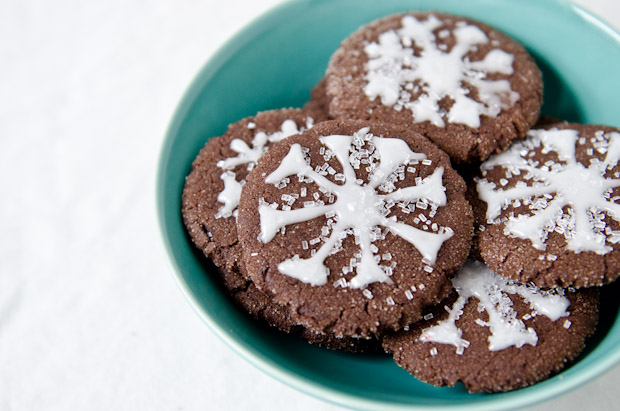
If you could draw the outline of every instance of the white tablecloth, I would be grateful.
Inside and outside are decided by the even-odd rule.
[[[169,273],[167,262],[159,242],[154,209],[154,170],[165,128],[184,89],[208,57],[239,28],[280,0],[222,2],[215,0],[150,1],[112,0],[104,2],[27,0],[1,3],[0,12],[0,299],[0,410],[195,410],[214,409],[293,410],[332,410],[341,409],[298,392],[268,377],[237,356],[208,330],[187,305]],[[554,409],[612,409],[620,378],[620,367],[554,402]],[[586,6],[619,27],[620,7],[616,0],[588,1]],[[548,404],[533,409],[544,410]]]

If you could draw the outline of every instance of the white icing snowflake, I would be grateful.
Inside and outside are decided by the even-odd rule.
[[[510,177],[522,175],[531,184],[521,181],[511,188],[503,189],[485,178],[477,180],[477,188],[480,199],[487,203],[487,220],[489,224],[501,223],[500,214],[509,207],[528,206],[530,214],[509,215],[505,221],[504,234],[530,240],[536,249],[545,250],[549,233],[555,232],[565,237],[568,249],[574,252],[592,251],[602,255],[613,249],[605,242],[614,243],[620,242],[620,233],[611,229],[604,221],[605,214],[620,222],[620,206],[609,197],[614,187],[620,186],[620,176],[616,172],[613,178],[608,177],[608,171],[617,165],[620,155],[620,133],[598,131],[592,141],[598,152],[606,155],[602,162],[593,155],[593,148],[588,149],[590,156],[590,164],[586,166],[576,160],[576,146],[585,144],[586,140],[575,130],[554,130],[532,130],[525,141],[514,144],[508,151],[492,157],[481,166],[483,174],[497,166],[504,167],[507,179],[500,179],[500,186],[507,185]],[[535,150],[545,154],[556,152],[559,162],[550,160],[542,164],[532,159]]]
[[[437,39],[433,31],[444,25],[436,16],[430,15],[427,20],[421,21],[408,14],[401,19],[401,29],[384,32],[379,37],[379,43],[368,43],[364,49],[368,57],[365,93],[371,100],[380,97],[382,104],[392,106],[399,111],[404,108],[412,111],[415,122],[430,121],[434,126],[445,127],[444,119],[451,123],[463,124],[475,128],[480,127],[480,115],[496,117],[502,109],[511,107],[519,98],[519,94],[512,90],[508,80],[487,80],[488,73],[512,74],[514,56],[497,48],[491,49],[482,61],[471,61],[465,56],[480,44],[488,43],[489,39],[481,29],[461,21],[453,31],[456,43],[449,52],[444,44],[437,44]],[[437,103],[446,96],[455,101],[447,113]],[[466,87],[466,83],[477,88],[479,101],[474,100]],[[421,50],[419,56],[414,55],[414,48]],[[442,30],[444,38],[449,35],[448,30]],[[412,101],[413,96],[421,92],[419,96]]]
[[[337,173],[326,164],[313,170],[304,154],[304,149],[298,144],[294,144],[277,169],[265,178],[265,182],[281,187],[291,175],[315,184],[331,199],[327,204],[315,197],[318,201],[311,201],[302,208],[292,210],[288,204],[277,210],[277,203],[270,205],[263,202],[259,207],[261,229],[259,240],[266,243],[272,240],[277,232],[289,225],[324,216],[328,217],[328,226],[324,228],[321,238],[303,242],[303,248],[325,241],[310,258],[304,259],[296,255],[280,263],[277,269],[282,273],[313,285],[324,285],[327,281],[329,271],[324,262],[327,257],[338,252],[343,240],[350,234],[354,235],[359,251],[347,267],[343,267],[344,275],[355,270],[357,275],[349,282],[343,277],[338,280],[336,286],[362,288],[373,282],[392,282],[390,277],[394,262],[390,266],[380,265],[380,260],[391,261],[391,254],[377,255],[378,249],[372,242],[384,239],[387,231],[382,233],[381,226],[414,245],[431,271],[438,252],[444,242],[453,235],[453,229],[440,227],[421,213],[416,219],[423,219],[431,231],[425,231],[398,221],[396,216],[388,217],[391,208],[398,205],[410,212],[430,209],[430,215],[434,216],[437,208],[446,204],[445,188],[442,183],[443,167],[437,167],[432,174],[424,179],[418,178],[415,186],[396,189],[394,182],[404,177],[406,166],[420,163],[430,165],[431,161],[423,154],[412,152],[402,139],[374,137],[366,126],[352,136],[332,135],[319,138],[323,145],[326,159],[334,155],[343,167],[343,173]],[[365,164],[371,172],[367,184],[357,178],[355,169]],[[333,179],[343,183],[339,185],[325,177],[333,174]],[[291,195],[284,194],[281,199],[294,201]],[[301,198],[305,196],[306,189],[302,188]]]
[[[247,164],[247,170],[249,171],[253,169],[262,155],[267,151],[270,143],[278,142],[287,137],[304,131],[304,128],[298,129],[296,124],[292,119],[287,119],[282,123],[280,131],[270,134],[260,131],[256,133],[252,141],[252,148],[246,142],[240,139],[233,139],[230,144],[230,148],[238,154],[237,156],[218,161],[217,166],[226,171],[222,173],[220,177],[224,184],[224,189],[218,194],[217,201],[224,204],[220,207],[215,216],[217,218],[224,218],[232,216],[236,217],[242,187],[245,182],[245,179],[237,179],[236,173],[231,171],[240,165]],[[306,128],[311,128],[313,124],[313,119],[309,116],[306,121]],[[251,121],[247,126],[248,129],[254,129],[257,125]]]
[[[448,318],[422,331],[420,341],[454,345],[459,356],[471,343],[462,338],[462,330],[456,326],[456,322],[463,313],[463,309],[471,297],[479,299],[478,312],[488,312],[488,321],[477,319],[476,324],[482,327],[489,327],[491,334],[488,339],[489,343],[489,350],[494,351],[502,350],[511,346],[519,348],[525,344],[536,345],[538,340],[535,330],[526,327],[523,321],[539,314],[544,315],[554,321],[569,315],[567,309],[570,303],[568,299],[554,291],[544,291],[538,288],[515,283],[495,274],[482,263],[468,260],[453,280],[453,284],[459,295],[451,307],[445,307],[449,314]],[[519,295],[529,304],[533,314],[528,314],[522,319],[517,317],[517,312],[512,308],[513,303],[508,294]]]

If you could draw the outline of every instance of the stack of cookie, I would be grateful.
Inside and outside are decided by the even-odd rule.
[[[469,19],[440,13],[407,13],[383,18],[363,27],[344,41],[330,60],[329,68],[304,108],[267,111],[230,125],[225,135],[209,140],[194,162],[183,192],[183,219],[193,241],[215,265],[232,297],[251,315],[283,331],[328,348],[360,352],[388,351],[398,364],[422,380],[437,385],[453,385],[461,380],[470,391],[507,391],[533,384],[560,370],[583,349],[586,338],[594,332],[598,317],[598,286],[614,281],[620,272],[620,146],[620,131],[608,127],[539,120],[543,86],[540,71],[523,47],[497,30]]]

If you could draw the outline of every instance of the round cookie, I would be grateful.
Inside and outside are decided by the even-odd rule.
[[[560,370],[581,352],[587,338],[594,332],[598,319],[598,289],[589,289],[573,292],[547,291],[509,281],[491,272],[484,264],[471,260],[466,263],[454,280],[456,291],[445,306],[441,305],[425,316],[428,320],[417,323],[408,330],[383,338],[384,349],[392,353],[397,364],[421,380],[437,386],[453,386],[461,380],[470,392],[490,392],[509,391],[527,386],[547,378]]]
[[[313,122],[323,120],[324,116],[321,112],[308,109],[283,109],[263,112],[230,125],[226,134],[210,140],[201,151],[193,164],[192,172],[188,176],[183,194],[183,215],[186,226],[194,242],[215,264],[224,284],[235,301],[251,315],[284,332],[300,336],[309,342],[327,348],[358,352],[377,352],[379,343],[375,340],[365,340],[349,338],[337,338],[332,335],[317,334],[297,324],[291,317],[286,308],[275,303],[255,286],[245,273],[245,268],[241,260],[241,249],[238,243],[234,209],[225,211],[227,203],[219,202],[218,196],[226,187],[225,179],[233,174],[237,182],[244,181],[250,169],[254,167],[258,156],[274,142],[311,126]],[[248,149],[246,156],[236,151],[246,148],[238,142],[232,143],[237,139],[244,141]],[[267,137],[264,142],[255,139],[257,135]],[[231,160],[238,165],[224,163]]]
[[[241,257],[241,248],[238,241],[236,223],[236,212],[242,184],[250,170],[255,166],[258,159],[273,142],[302,131],[324,118],[322,113],[314,111],[295,109],[282,109],[262,112],[230,125],[223,136],[209,139],[193,162],[191,172],[187,177],[182,196],[182,214],[186,228],[196,246],[219,267],[229,270],[235,269],[243,271],[243,267],[238,267]]]
[[[366,339],[347,337],[339,338],[332,334],[322,334],[314,332],[298,324],[291,316],[288,309],[276,303],[264,293],[259,290],[251,280],[247,279],[239,272],[232,270],[218,269],[225,286],[234,300],[238,304],[253,317],[288,334],[297,336],[312,344],[331,349],[362,353],[376,353],[383,352],[380,342],[376,338]]]
[[[492,157],[481,165],[480,174],[472,184],[472,200],[478,231],[475,243],[477,252],[489,267],[503,276],[525,283],[531,282],[541,287],[586,287],[604,284],[614,280],[620,275],[620,204],[615,203],[620,197],[620,130],[605,126],[556,123],[530,131],[526,140],[516,143],[506,152]]]
[[[440,13],[424,13],[413,12],[385,17],[362,27],[343,42],[330,60],[326,74],[330,116],[337,119],[352,118],[381,121],[410,127],[428,137],[458,163],[485,160],[491,153],[503,151],[513,140],[522,138],[538,118],[542,99],[542,76],[533,59],[520,44],[497,30],[467,18]]]
[[[275,301],[286,306],[301,324],[319,333],[333,333],[337,336],[368,337],[389,330],[397,330],[420,318],[423,308],[441,301],[451,289],[448,277],[462,264],[468,254],[473,229],[471,209],[464,197],[464,180],[451,168],[448,156],[422,136],[403,128],[350,120],[324,122],[301,134],[275,144],[249,175],[241,197],[238,225],[247,271],[259,289],[272,296]]]

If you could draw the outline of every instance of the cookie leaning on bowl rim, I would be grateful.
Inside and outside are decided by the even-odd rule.
[[[584,287],[601,285],[615,280],[620,274],[620,204],[615,204],[620,198],[620,130],[607,126],[557,123],[531,130],[524,141],[515,143],[507,152],[492,157],[480,166],[480,172],[469,185],[468,196],[473,207],[477,231],[475,244],[476,252],[496,273],[521,282],[531,282],[541,287]]]
[[[282,109],[262,112],[231,124],[224,135],[209,140],[193,162],[192,169],[186,180],[182,200],[182,213],[187,230],[196,246],[217,266],[217,271],[233,300],[252,316],[285,332],[300,336],[311,343],[333,349],[352,351],[376,352],[379,348],[377,341],[348,338],[338,338],[329,334],[318,334],[299,325],[291,316],[286,308],[274,302],[257,288],[247,276],[241,257],[241,248],[237,239],[236,211],[241,185],[262,154],[275,142],[312,126],[314,122],[325,119],[323,112],[310,109]]]
[[[448,156],[425,138],[404,128],[360,121],[327,121],[273,146],[249,176],[241,196],[238,225],[247,271],[257,287],[281,304],[286,305],[301,324],[319,333],[333,332],[338,336],[367,337],[389,330],[397,330],[420,318],[422,308],[440,302],[451,289],[449,277],[464,261],[469,251],[473,226],[470,206],[464,198],[465,187],[462,178],[451,168]]]
[[[209,139],[192,163],[192,170],[186,178],[182,199],[182,214],[187,230],[195,245],[220,268],[233,269],[241,260],[241,248],[238,242],[236,220],[236,215],[241,188],[250,170],[254,168],[258,159],[275,142],[311,127],[315,122],[325,119],[321,112],[297,109],[283,109],[277,110],[265,111],[231,124],[224,135]]]
[[[492,153],[502,151],[513,141],[524,137],[527,131],[537,120],[542,102],[542,76],[533,59],[520,44],[492,27],[468,18],[433,12],[429,13],[413,12],[385,17],[362,27],[344,41],[331,58],[326,73],[330,116],[337,119],[352,118],[387,122],[410,127],[428,137],[451,156],[456,163],[467,163],[486,159]]]

